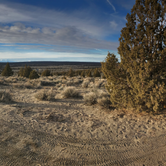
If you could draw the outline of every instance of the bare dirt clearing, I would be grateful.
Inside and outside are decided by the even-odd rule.
[[[5,91],[11,94],[13,102],[0,102],[0,165],[4,166],[13,165],[30,165],[34,166],[55,165],[112,165],[134,165],[147,166],[166,165],[166,118],[165,114],[156,116],[140,115],[136,115],[130,112],[125,114],[123,111],[113,110],[103,107],[97,103],[94,105],[85,105],[83,96],[90,92],[101,91],[105,92],[104,87],[104,80],[98,78],[94,79],[84,78],[78,77],[63,79],[59,76],[47,77],[32,80],[16,77],[0,78],[0,93]],[[75,82],[75,89],[79,92],[82,97],[72,98],[63,98],[62,94],[66,87],[70,87],[71,83]],[[49,91],[56,97],[51,100],[39,100],[34,95],[44,89],[47,93]],[[89,81],[87,88],[82,87],[84,81]],[[41,81],[45,81],[46,84],[41,84]]]

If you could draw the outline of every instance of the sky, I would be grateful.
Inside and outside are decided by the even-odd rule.
[[[135,0],[61,0],[0,0],[0,62],[40,61],[71,61],[94,62],[101,62],[105,60],[108,52],[113,53],[120,59],[117,49],[119,46],[119,38],[121,33],[121,29],[125,26],[127,21],[126,18],[127,13],[130,13],[131,9],[135,3]]]

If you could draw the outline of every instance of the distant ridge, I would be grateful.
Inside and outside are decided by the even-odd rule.
[[[10,66],[14,67],[19,66],[26,66],[24,65],[33,66],[55,66],[70,65],[78,65],[89,66],[93,66],[100,67],[101,65],[101,63],[99,62],[77,62],[61,61],[33,61],[29,62],[30,61],[26,62],[8,62],[10,65]],[[0,65],[6,65],[7,62],[1,62],[0,61]]]

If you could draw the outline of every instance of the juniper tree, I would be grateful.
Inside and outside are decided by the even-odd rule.
[[[30,73],[32,70],[30,66],[27,67],[26,64],[24,68],[20,68],[18,75],[21,76],[29,78]]]
[[[24,70],[24,69],[25,68],[21,67],[18,73],[18,76],[23,76]]]
[[[47,69],[43,71],[41,75],[44,76],[51,76],[51,74],[50,70]]]
[[[166,93],[164,80],[162,78],[164,74],[166,67],[166,28],[165,24],[166,2],[165,0],[136,0],[135,4],[131,10],[131,14],[127,14],[126,18],[127,20],[126,26],[121,31],[121,35],[119,39],[120,44],[118,48],[118,52],[120,55],[121,63],[120,61],[119,67],[115,67],[117,63],[117,59],[111,55],[107,56],[105,63],[102,63],[102,69],[108,81],[107,89],[112,89],[110,93],[111,97],[110,99],[114,105],[119,106],[119,104],[124,107],[130,108],[128,107],[136,108],[137,110],[160,111],[163,107],[162,103],[166,100]],[[113,75],[109,75],[110,72]]]
[[[34,70],[33,70],[30,72],[29,79],[35,79],[39,78],[39,77],[38,73]]]
[[[94,70],[93,76],[96,77],[100,77],[101,76],[99,70],[97,68],[95,69]]]
[[[13,74],[13,72],[9,64],[10,63],[7,63],[4,69],[1,74],[3,76],[12,76]]]

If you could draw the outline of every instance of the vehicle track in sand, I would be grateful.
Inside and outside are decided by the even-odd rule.
[[[166,165],[166,134],[161,135],[157,137],[151,138],[144,138],[138,146],[134,141],[125,139],[125,140],[114,141],[102,140],[90,139],[92,140],[84,139],[77,139],[72,137],[58,136],[53,135],[49,133],[36,130],[27,124],[22,124],[21,122],[16,124],[0,119],[0,165],[4,166],[27,165],[32,165],[37,166],[37,164],[42,166],[45,165],[110,165],[117,165],[121,166],[126,165],[147,165],[151,166],[156,165]],[[22,148],[20,148],[18,143],[22,141],[21,138],[25,138],[24,142],[21,144]]]

